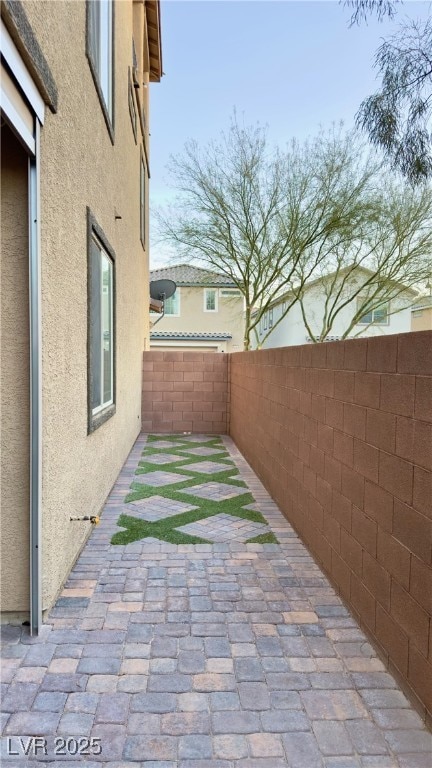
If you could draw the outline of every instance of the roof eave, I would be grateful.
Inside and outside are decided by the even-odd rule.
[[[230,288],[237,287],[234,283],[208,282],[186,282],[176,281],[176,285],[179,287],[188,287],[211,288]]]
[[[150,82],[160,82],[163,74],[162,63],[161,32],[160,0],[146,0],[146,9],[149,53],[150,63],[150,69],[149,78]]]

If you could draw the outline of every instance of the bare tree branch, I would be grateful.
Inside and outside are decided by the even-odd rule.
[[[177,192],[175,203],[167,210],[159,213],[159,228],[164,240],[174,246],[176,254],[229,276],[243,294],[245,301],[245,348],[249,348],[260,320],[275,295],[296,283],[299,293],[317,265],[324,261],[334,248],[352,240],[352,233],[370,213],[370,197],[377,178],[379,164],[376,159],[365,154],[354,134],[344,134],[340,126],[301,144],[294,140],[285,152],[268,147],[266,130],[260,126],[242,126],[234,115],[229,130],[205,147],[200,147],[193,141],[188,142],[182,155],[171,159],[170,169]],[[298,294],[293,294],[293,302],[298,301]]]
[[[344,6],[353,9],[350,25],[359,24],[363,21],[367,21],[368,16],[375,13],[379,21],[381,21],[387,17],[391,19],[397,14],[397,6],[401,4],[402,0],[344,0]]]
[[[360,329],[359,323],[368,315],[377,311],[390,315],[401,311],[412,302],[413,291],[427,281],[432,272],[432,196],[430,187],[424,186],[418,189],[387,182],[377,193],[375,201],[376,216],[364,221],[353,234],[353,239],[336,246],[329,259],[314,270],[314,278],[319,280],[319,289],[324,295],[324,311],[317,316],[307,291],[302,291],[299,298],[303,319],[313,341],[324,341],[330,334],[337,323],[339,335],[345,338],[353,332],[358,335],[368,327],[364,322]]]

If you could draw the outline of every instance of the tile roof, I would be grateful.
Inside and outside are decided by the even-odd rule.
[[[190,286],[194,285],[211,286],[229,286],[236,287],[235,283],[228,277],[223,274],[186,264],[180,264],[152,270],[150,272],[150,278],[152,281],[162,279],[170,279],[180,286]]]
[[[154,331],[150,333],[150,339],[153,340],[163,339],[178,340],[228,340],[232,338],[232,334],[223,332],[219,333],[178,332],[162,331]]]

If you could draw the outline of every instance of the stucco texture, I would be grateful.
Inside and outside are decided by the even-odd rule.
[[[0,495],[1,517],[1,606],[3,611],[24,611],[28,609],[29,583],[29,384],[28,271],[27,187],[28,163],[26,154],[8,127],[4,126],[2,130],[1,174],[1,372],[1,491]]]
[[[133,3],[115,2],[114,68],[115,140],[111,142],[86,55],[86,2],[24,2],[25,10],[58,87],[59,97],[57,114],[46,113],[46,120],[41,133],[41,213],[43,380],[43,475],[42,482],[43,516],[43,609],[49,608],[89,532],[89,523],[69,522],[70,516],[98,514],[140,429],[141,370],[142,352],[148,340],[148,257],[140,242],[140,133],[135,144],[128,105],[128,69],[132,63]],[[91,434],[87,434],[87,205],[115,252],[116,310],[116,414]]]

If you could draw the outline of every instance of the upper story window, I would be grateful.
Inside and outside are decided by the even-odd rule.
[[[269,328],[272,328],[273,326],[273,308],[270,308],[269,311],[268,315],[269,321]]]
[[[389,325],[389,304],[383,304],[381,306],[367,312],[358,319],[357,323],[367,325],[375,324],[380,325]],[[361,303],[360,306],[361,309]]]
[[[114,16],[113,7],[113,0],[87,0],[87,53],[96,87],[110,134],[113,141],[114,108],[113,99],[113,20]]]
[[[141,153],[140,170],[140,237],[143,248],[146,248],[146,192],[147,172],[146,165],[143,153]]]
[[[204,312],[217,312],[218,308],[217,289],[211,288],[205,288],[204,291]]]
[[[164,314],[172,316],[180,316],[180,290],[181,289],[177,288],[173,296],[165,300],[164,305]]]

